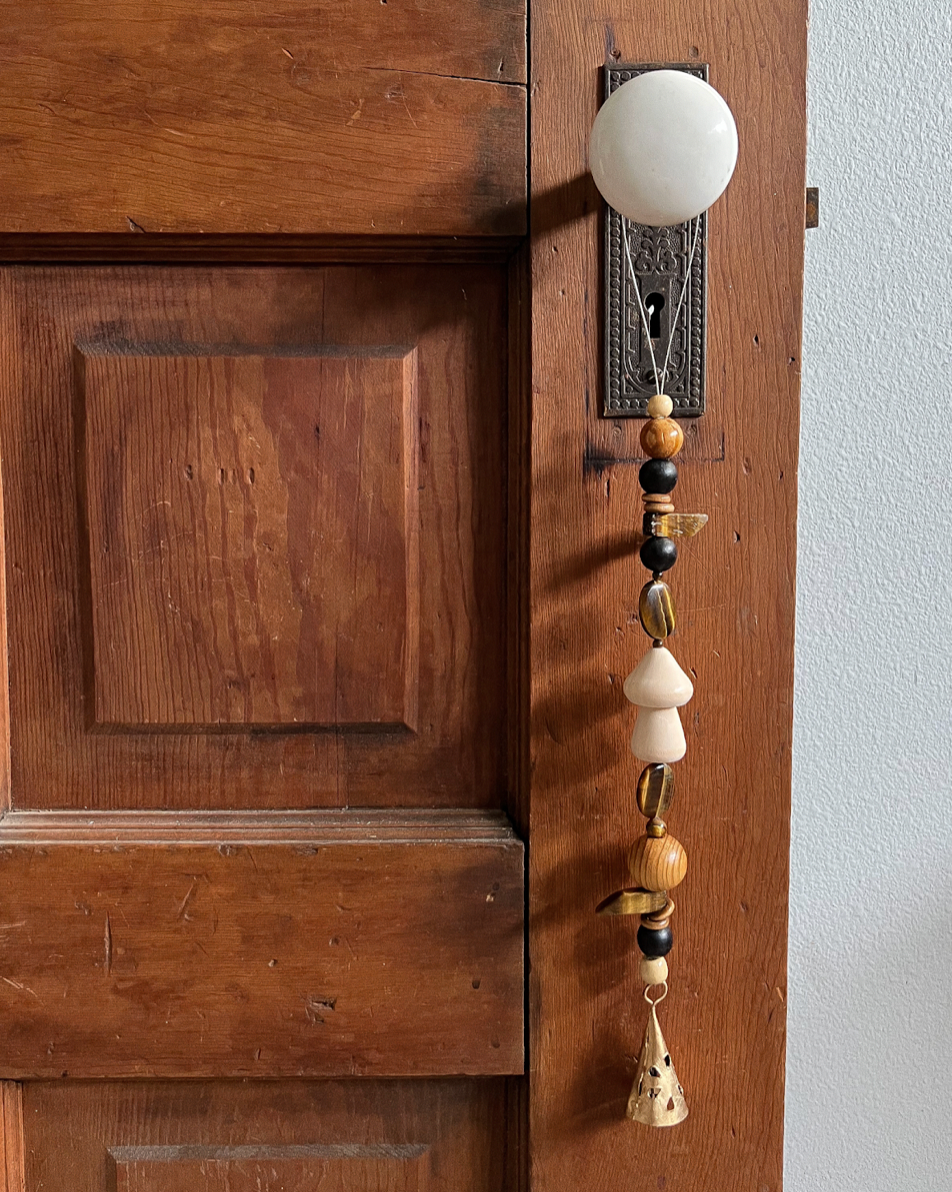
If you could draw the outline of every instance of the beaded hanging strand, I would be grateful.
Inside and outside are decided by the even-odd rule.
[[[685,878],[688,857],[682,845],[668,831],[663,817],[671,806],[674,788],[673,764],[685,757],[686,743],[678,709],[692,700],[694,686],[665,645],[677,626],[672,592],[663,577],[678,561],[677,538],[695,535],[709,519],[703,514],[676,514],[672,496],[679,474],[674,459],[685,441],[680,425],[672,419],[673,401],[662,391],[672,344],[669,337],[663,370],[657,371],[648,320],[628,246],[627,220],[621,220],[627,260],[650,350],[657,391],[648,401],[648,419],[640,435],[641,447],[648,458],[639,471],[644,507],[640,560],[650,574],[639,595],[639,618],[652,646],[625,681],[625,697],[638,708],[630,750],[644,765],[636,784],[636,804],[648,821],[645,832],[631,848],[628,863],[633,886],[612,895],[597,908],[600,914],[640,914],[637,942],[643,955],[639,968],[650,1012],[627,1111],[628,1118],[653,1126],[673,1126],[688,1116],[688,1108],[657,1019],[657,1006],[668,994],[668,960],[673,944],[671,921],[675,907],[668,894]],[[677,307],[683,305],[701,229],[698,217],[688,258],[688,269]]]

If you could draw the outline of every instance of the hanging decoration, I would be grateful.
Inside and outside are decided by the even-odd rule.
[[[635,803],[647,822],[645,832],[629,850],[628,867],[632,885],[607,897],[596,910],[603,915],[640,915],[637,942],[642,954],[639,969],[650,1011],[626,1115],[632,1120],[656,1127],[676,1125],[688,1115],[688,1107],[658,1021],[657,1007],[667,996],[674,904],[669,895],[684,879],[688,868],[685,848],[667,829],[666,817],[674,798],[674,765],[686,755],[686,742],[679,712],[694,696],[694,686],[667,646],[677,622],[673,593],[665,578],[678,559],[678,541],[698,533],[709,520],[705,514],[677,513],[672,496],[679,479],[676,458],[685,440],[664,387],[671,350],[670,336],[660,369],[657,364],[649,316],[631,258],[627,221],[652,227],[694,222],[687,277],[701,236],[701,214],[725,191],[737,159],[737,132],[730,109],[721,96],[701,78],[674,70],[656,69],[637,76],[616,90],[601,108],[592,129],[590,160],[593,177],[604,198],[621,214],[627,264],[649,350],[656,391],[647,403],[648,418],[639,439],[646,459],[638,474],[643,493],[641,562],[650,574],[638,597],[639,619],[652,645],[625,680],[624,694],[637,709],[630,749],[643,766],[635,785]],[[677,303],[679,311],[687,291],[687,280]]]

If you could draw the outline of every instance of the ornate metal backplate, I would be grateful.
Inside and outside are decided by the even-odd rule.
[[[627,263],[622,232],[622,216],[606,206],[605,235],[605,341],[606,378],[603,411],[606,417],[647,417],[647,401],[655,389],[650,353]],[[685,280],[695,221],[678,226],[654,228],[628,222],[630,252],[643,299],[657,295],[651,329],[658,369],[662,368],[672,318]],[[701,215],[700,237],[686,296],[675,326],[664,391],[672,398],[675,416],[697,416],[705,411],[706,215]],[[678,69],[707,80],[707,64],[610,64],[605,67],[605,98],[633,77],[654,69]]]

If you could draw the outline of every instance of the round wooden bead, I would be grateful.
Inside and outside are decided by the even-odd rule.
[[[678,478],[678,469],[674,462],[668,459],[657,458],[649,460],[640,467],[639,474],[639,481],[642,488],[647,494],[668,494],[675,488]]]
[[[671,591],[667,584],[659,580],[650,580],[642,589],[639,599],[639,615],[642,626],[652,639],[664,641],[675,630],[676,624],[675,608]]]
[[[639,811],[648,818],[654,818],[665,813],[673,802],[674,784],[674,773],[670,765],[664,764],[654,764],[646,767],[639,777],[636,789],[636,800]]]
[[[673,763],[682,759],[686,752],[686,742],[679,714],[676,707],[664,708],[640,707],[631,740],[631,752],[645,763]]]
[[[640,435],[641,446],[647,456],[653,459],[669,459],[679,452],[683,444],[683,433],[677,422],[672,419],[666,418],[654,418],[645,423]]]
[[[662,984],[668,980],[668,966],[664,956],[644,956],[640,962],[640,975],[643,983],[647,986]]]
[[[640,550],[640,558],[643,565],[653,573],[662,573],[670,569],[677,560],[677,547],[672,538],[653,536],[646,539]]]
[[[629,854],[629,871],[633,880],[638,886],[649,890],[660,891],[672,889],[683,881],[687,870],[687,855],[682,845],[669,833],[662,838],[643,836],[636,841]]]
[[[643,925],[638,928],[637,937],[638,946],[647,957],[664,957],[670,952],[673,946],[673,934],[669,926],[658,930],[652,930]]]
[[[647,412],[650,418],[668,418],[673,411],[673,402],[671,398],[664,394],[655,394],[648,400],[647,407]]]

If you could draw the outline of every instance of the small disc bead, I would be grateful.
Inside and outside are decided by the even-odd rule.
[[[648,928],[642,924],[639,928],[637,934],[637,944],[646,957],[664,957],[669,954],[673,946],[673,934],[670,927],[654,930]]]
[[[639,473],[639,481],[642,488],[647,494],[668,494],[676,487],[678,479],[678,469],[672,460],[662,458],[650,459],[641,466]]]
[[[669,459],[678,453],[683,445],[684,434],[677,422],[669,418],[653,418],[643,426],[640,436],[641,447],[650,459]]]
[[[653,536],[646,539],[640,550],[640,558],[643,565],[654,574],[660,574],[670,569],[677,561],[677,547],[672,538]]]
[[[668,967],[666,959],[662,956],[643,956],[640,962],[640,973],[641,979],[646,986],[656,985],[665,983],[668,978]]]
[[[664,394],[655,394],[648,400],[647,407],[647,412],[650,418],[668,418],[673,411],[673,402],[671,398]]]

